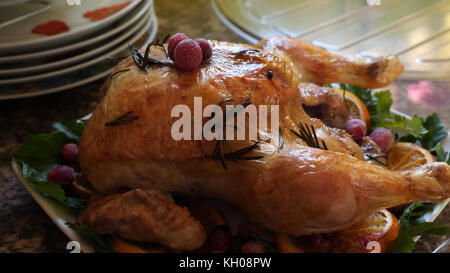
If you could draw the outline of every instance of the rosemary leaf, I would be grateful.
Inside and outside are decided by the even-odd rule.
[[[135,111],[130,111],[120,116],[114,120],[105,123],[105,126],[119,126],[125,124],[130,123],[141,118],[138,116],[131,116],[134,112]]]
[[[235,53],[235,56],[239,57],[240,56],[246,53],[251,52],[260,52],[259,50],[255,49],[243,49],[245,50],[241,50]]]
[[[117,75],[123,72],[126,72],[130,70],[131,69],[123,69],[125,70],[121,70],[114,73],[110,75],[110,77],[111,79],[115,77]]]
[[[324,141],[322,139],[322,147],[321,147],[318,139],[316,133],[315,129],[313,125],[311,125],[311,130],[305,122],[304,126],[302,123],[298,124],[299,131],[297,132],[293,130],[290,131],[294,133],[294,134],[305,142],[309,147],[322,149],[324,150],[328,150],[328,148]]]
[[[282,130],[280,126],[279,129],[279,148],[277,149],[281,150],[283,148],[284,144],[284,140]]]

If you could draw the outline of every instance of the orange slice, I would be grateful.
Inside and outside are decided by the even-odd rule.
[[[383,253],[388,251],[392,243],[398,235],[400,226],[396,217],[391,213],[385,209],[384,209],[370,215],[367,219],[349,228],[335,233],[333,252],[370,252],[374,251]]]
[[[403,142],[399,142],[394,144],[389,151],[387,157],[388,164],[388,168],[394,171],[402,171],[423,165],[429,163],[436,162],[436,160],[430,152],[424,148],[416,144]]]
[[[111,236],[110,238],[110,242],[111,246],[115,252],[120,253],[166,253],[171,251],[165,247],[157,244],[147,243],[135,243],[117,236]]]
[[[277,248],[280,253],[305,253],[307,247],[301,239],[300,237],[294,237],[286,234],[278,233],[276,235],[276,242]]]
[[[370,215],[367,219],[344,230],[332,233],[327,236],[330,238],[330,251],[334,253],[387,252],[398,234],[399,230],[399,224],[397,218],[387,210],[384,209]],[[277,234],[276,239],[278,250],[282,253],[293,253],[318,252],[308,241],[308,236],[296,237],[284,234]]]
[[[363,101],[360,100],[356,95],[349,91],[345,91],[341,89],[339,89],[333,88],[334,91],[340,94],[341,97],[343,97],[348,108],[350,114],[349,119],[359,119],[365,122],[367,128],[370,128],[370,123],[371,121],[369,112]]]

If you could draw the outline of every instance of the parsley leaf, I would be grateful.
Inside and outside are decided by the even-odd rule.
[[[437,144],[444,138],[448,135],[447,134],[448,127],[443,125],[443,121],[434,113],[434,114],[428,116],[424,122],[424,127],[428,129],[428,133],[424,135],[420,142],[423,147],[428,149],[430,150],[434,149]]]
[[[435,149],[436,157],[437,161],[442,162],[447,162],[447,164],[450,164],[450,153],[446,152],[443,147],[443,143],[441,142],[440,142],[436,145]]]
[[[419,144],[423,147],[433,152],[435,151],[437,146],[443,138],[447,137],[447,132],[448,128],[443,125],[443,121],[434,113],[434,114],[428,116],[425,121],[421,118],[415,116],[416,121],[417,123],[422,122],[423,128],[422,134],[415,135],[414,133],[416,130],[414,127],[412,130],[413,132],[407,131],[410,133],[405,136],[400,138],[400,141],[410,142]]]
[[[73,212],[77,214],[84,209],[86,205],[86,201],[82,199],[73,197],[66,196],[65,189],[64,191],[63,185],[55,183],[48,181],[38,181],[28,180],[28,184],[34,189],[39,192],[43,195],[51,198],[59,202],[68,208]]]
[[[54,183],[47,180],[47,176],[50,171],[59,165],[64,164],[61,155],[61,150],[63,146],[81,135],[85,122],[69,121],[58,123],[62,132],[58,132],[46,134],[39,134],[32,137],[23,145],[10,154],[16,162],[21,165],[22,173],[25,179],[31,187],[43,195],[51,198],[59,202],[76,213],[82,210],[85,205],[85,200],[73,197],[67,196],[65,190],[68,185],[60,183]]]
[[[417,202],[410,205],[403,213],[399,219],[400,225],[400,230],[399,234],[393,243],[391,247],[390,252],[397,253],[410,253],[414,250],[416,243],[413,238],[416,236],[423,235],[431,234],[444,235],[450,233],[450,227],[440,226],[439,222],[426,222],[423,216],[427,213],[433,211],[433,204],[429,203],[423,203]]]
[[[79,144],[80,138],[87,122],[87,120],[79,120],[81,121],[73,120],[68,120],[70,121],[57,122],[53,123],[53,127],[60,132],[64,133],[67,137],[68,138],[75,141]]]
[[[419,117],[415,115],[408,123],[406,129],[409,134],[410,135],[416,138],[422,138],[424,135],[428,133],[428,130],[424,127],[423,122],[423,120]]]
[[[42,181],[46,180],[48,172],[57,166],[63,163],[61,157],[61,150],[64,144],[66,144],[68,140],[64,134],[60,133],[53,133],[51,134],[39,134],[30,138],[25,144],[11,154],[15,160],[22,164],[22,170],[25,179],[33,179],[37,181]]]
[[[95,252],[100,253],[110,253],[115,252],[112,248],[110,244],[110,242],[108,236],[102,235],[97,234],[93,229],[88,226],[83,224],[79,224],[79,225],[68,222],[66,222],[66,225],[73,230],[89,238],[94,244]]]

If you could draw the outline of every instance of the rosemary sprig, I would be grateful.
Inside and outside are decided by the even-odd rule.
[[[235,53],[236,58],[237,57],[241,56],[246,53],[251,52],[260,52],[260,50],[256,49],[243,49],[245,50],[241,50]]]
[[[236,151],[232,151],[227,153],[224,153],[224,149],[223,147],[225,143],[225,140],[217,140],[216,146],[213,154],[213,158],[221,161],[223,167],[226,171],[228,168],[226,162],[227,161],[237,162],[242,161],[247,161],[260,159],[264,157],[265,156],[244,156],[247,154],[253,151],[258,148],[259,148],[259,141],[254,143],[255,144],[240,149]]]
[[[388,165],[385,163],[377,159],[380,158],[386,158],[387,156],[387,154],[379,154],[365,153],[364,156],[367,161],[369,159],[375,161],[377,163],[387,167]]]
[[[218,104],[220,106],[221,106],[226,103],[234,101],[234,100],[230,98],[227,98],[225,99]]]
[[[310,129],[306,123],[305,124],[299,123],[298,125],[299,129],[299,133],[293,130],[291,130],[296,136],[300,138],[310,147],[317,148],[325,150],[329,150],[328,149],[324,141],[322,139],[322,147],[321,147],[317,137],[315,129],[313,125],[311,125],[311,131]]]
[[[168,41],[171,34],[170,33],[168,34],[164,37],[162,41],[158,41],[160,40],[158,39],[152,44],[155,46],[157,46],[162,47],[166,55],[167,58],[169,56],[168,51],[164,44]]]
[[[168,53],[167,49],[164,44],[168,39],[171,35],[169,34],[161,41],[158,39],[153,42],[148,44],[145,51],[144,55],[130,45],[129,46],[129,50],[130,48],[131,55],[135,63],[140,69],[145,71],[148,72],[148,68],[152,65],[167,65],[172,64],[174,63],[170,60],[159,60],[151,56],[150,51],[152,46],[157,46],[162,47],[165,53],[166,57],[168,57]]]
[[[212,157],[213,159],[220,160],[223,167],[226,171],[228,168],[226,161],[238,162],[241,161],[255,160],[263,158],[265,156],[244,156],[251,152],[259,147],[259,141],[250,146],[234,151],[230,149],[231,151],[227,153],[224,152],[224,144],[226,144],[226,140],[217,140],[215,148]],[[228,102],[234,101],[230,97],[221,101],[218,105],[220,106]],[[250,98],[249,98],[241,104],[244,108],[251,104]],[[226,118],[227,114],[223,118],[223,126],[225,127],[226,122],[227,122]],[[229,118],[236,116],[237,112],[232,116]]]
[[[141,118],[138,116],[131,116],[134,112],[135,111],[130,111],[126,113],[113,120],[114,121],[105,122],[105,126],[119,126],[125,124],[130,123]]]

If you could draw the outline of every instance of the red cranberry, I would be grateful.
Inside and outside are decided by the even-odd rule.
[[[178,68],[185,71],[189,71],[199,67],[202,61],[202,51],[199,45],[193,40],[189,39],[185,39],[179,43],[175,49],[174,58],[175,56],[175,63]]]
[[[65,161],[70,163],[74,163],[77,159],[78,155],[78,146],[75,144],[70,143],[63,146],[62,151],[62,156]]]
[[[212,48],[209,42],[203,39],[200,38],[195,40],[199,45],[201,48],[202,52],[203,60],[205,60],[209,59],[212,55]]]
[[[384,128],[377,128],[370,134],[370,138],[377,144],[384,154],[385,153],[389,150],[393,144],[394,140],[392,133],[388,129]]]
[[[67,183],[73,183],[75,174],[73,168],[66,166],[62,165],[55,168],[48,173],[47,180],[54,182]]]
[[[345,125],[345,129],[352,137],[354,141],[358,141],[360,140],[366,135],[367,131],[366,125],[362,120],[358,119],[352,119],[348,121],[347,121]]]
[[[221,229],[217,229],[212,235],[210,241],[210,245],[212,252],[217,253],[224,253],[229,249],[231,241],[231,234]]]
[[[174,52],[176,47],[179,43],[185,39],[189,39],[188,38],[185,34],[181,33],[176,33],[178,34],[173,35],[169,41],[168,46],[168,51],[169,57],[173,60],[175,60],[174,56]]]
[[[260,243],[256,242],[246,242],[242,247],[241,252],[244,253],[264,253],[264,249],[262,245]]]

